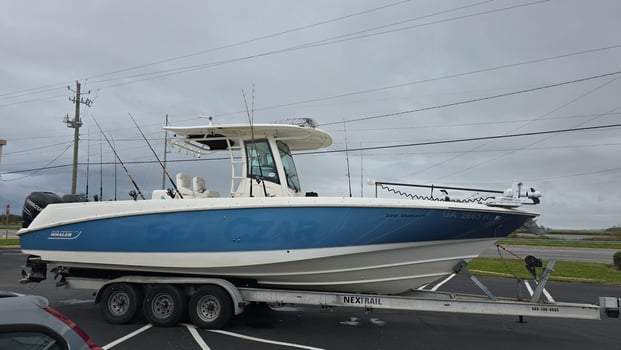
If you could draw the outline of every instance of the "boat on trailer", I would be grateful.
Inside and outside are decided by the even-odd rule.
[[[395,294],[409,291],[453,272],[456,263],[473,259],[497,240],[508,235],[538,215],[521,209],[522,204],[539,203],[539,193],[518,186],[497,196],[465,201],[431,198],[425,199],[326,197],[302,190],[293,157],[294,152],[320,149],[332,145],[331,137],[308,120],[297,123],[210,125],[185,127],[164,127],[176,135],[168,141],[180,150],[200,155],[228,151],[231,163],[231,188],[229,197],[207,188],[205,177],[177,174],[177,191],[154,190],[149,200],[61,203],[35,192],[25,201],[24,216],[29,218],[18,233],[22,252],[30,254],[29,261],[37,260],[37,268],[23,276],[26,283],[44,280],[48,262],[56,265],[55,272],[63,277],[98,276],[113,278],[131,275],[192,276],[223,278],[240,286],[357,293]]]

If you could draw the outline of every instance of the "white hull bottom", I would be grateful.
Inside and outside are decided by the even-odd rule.
[[[65,267],[71,267],[129,271],[130,275],[141,272],[211,276],[256,280],[259,286],[267,287],[325,291],[387,294],[398,294],[418,287],[451,273],[454,266],[461,260],[468,261],[493,244],[497,238],[422,242],[358,246],[318,249],[208,253],[194,252],[190,253],[140,252],[123,253],[27,250],[23,253],[38,255],[44,260]]]

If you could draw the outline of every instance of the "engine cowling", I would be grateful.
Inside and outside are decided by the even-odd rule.
[[[32,192],[26,199],[23,207],[22,214],[22,227],[27,228],[37,215],[48,205],[54,203],[62,203],[63,199],[54,193],[50,192]]]

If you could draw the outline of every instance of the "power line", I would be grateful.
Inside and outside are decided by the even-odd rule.
[[[531,147],[525,148],[520,147],[514,148],[479,149],[471,150],[467,153],[492,153],[516,151],[531,151],[548,150],[571,149],[598,148],[596,147],[617,147],[621,146],[621,143],[616,143],[613,142],[609,143],[605,143],[581,145],[548,146]],[[459,150],[455,150],[451,151],[429,151],[407,152],[391,153],[394,155],[429,155],[458,154],[462,154],[463,152]],[[385,155],[381,155],[381,157],[385,157]],[[373,157],[372,153],[370,156]]]
[[[525,65],[586,54],[614,49],[621,48],[621,44],[609,46],[552,56],[525,61],[486,68],[464,72],[433,78],[399,84],[376,88],[323,97],[304,100],[283,104],[270,106],[261,108],[256,108],[255,111],[262,111],[308,103],[334,99],[375,92],[418,84],[436,81],[486,72]],[[240,111],[225,113],[217,113],[212,116],[226,116],[246,112]],[[514,92],[512,94],[530,91],[527,89]],[[339,124],[340,122],[323,124],[321,125],[326,125]],[[430,108],[439,108],[451,106],[447,105]],[[457,104],[466,103],[469,101],[465,101]],[[498,95],[499,98],[505,95]],[[472,100],[473,103],[479,100]],[[412,110],[415,112],[420,110]],[[598,78],[593,76],[593,79]],[[540,87],[539,89],[546,87]],[[495,98],[493,96],[489,98]]]
[[[302,30],[327,24],[346,19],[400,5],[412,1],[410,0],[404,0],[377,7],[342,16],[302,26],[274,33],[213,48],[170,58],[145,64],[130,67],[106,73],[99,74],[88,77],[87,80],[104,76],[111,75],[169,62],[216,51],[246,44],[291,33]],[[0,93],[0,99],[7,98],[13,98],[35,93],[40,93],[57,89],[62,86],[72,83],[72,81],[66,81],[55,84],[50,84],[34,88],[25,89],[12,92]]]
[[[555,176],[540,178],[524,180],[526,182],[543,181],[559,179],[573,177],[585,176],[590,175],[594,175],[614,172],[621,171],[621,167],[617,167],[615,168],[605,169],[593,171],[578,173],[572,174],[568,174]]]
[[[62,97],[66,97],[66,93],[62,95],[57,95],[44,97],[36,98],[8,103],[0,105],[0,107],[6,107],[14,105],[22,104],[40,101],[54,99]]]
[[[542,3],[550,0],[539,1],[487,11],[462,16],[454,17],[438,21],[381,32],[356,36],[351,36],[361,32],[355,32],[308,43],[265,52],[256,54],[207,63],[174,68],[151,72],[136,74],[128,76],[107,79],[96,81],[99,83],[116,81],[125,79],[140,78],[135,80],[127,81],[101,87],[99,89],[104,89],[131,84],[144,81],[162,78],[169,76],[200,70],[222,65],[268,56],[281,53],[289,52],[348,41],[371,37],[415,28],[484,15]],[[461,9],[468,6],[462,6],[454,9],[441,11],[433,14],[415,18],[407,21],[416,20]],[[392,26],[403,23],[405,21],[399,21],[385,26]],[[485,1],[477,4],[486,3]]]
[[[51,84],[35,88],[30,88],[16,91],[12,92],[0,93],[0,99],[14,98],[30,94],[39,93],[56,90],[61,86],[65,86],[72,82],[62,82],[64,83]]]
[[[512,133],[524,128],[529,125],[538,121],[588,96],[618,80],[621,76],[617,76],[591,89],[585,93],[583,93],[567,102],[564,103],[548,112],[544,113],[509,131],[506,133]],[[455,172],[454,170],[453,172],[435,180],[440,180],[469,170],[479,166],[504,157],[518,151],[519,150],[514,150],[502,155],[474,164],[470,164],[466,168]],[[444,160],[424,169],[408,175],[406,176],[411,176],[415,174],[420,174],[421,172],[425,172],[451,161],[458,157],[458,155],[454,156],[454,157]],[[576,126],[583,125],[608,113],[603,113],[582,122]],[[493,141],[491,139],[487,142],[476,146],[472,149],[463,152],[466,153],[478,148],[482,147]],[[546,139],[554,136],[549,134],[549,136],[536,142],[541,142]],[[611,110],[610,114],[616,110]],[[523,149],[528,147],[528,146],[521,148]]]
[[[47,166],[27,169],[6,171],[0,172],[0,175],[3,175],[15,173],[21,173],[35,171],[48,170],[64,168],[70,167],[74,164],[65,164],[53,166]],[[211,158],[189,159],[179,159],[167,160],[167,163],[199,162],[204,161],[227,160],[231,159],[228,157],[221,157],[219,158]],[[123,164],[157,164],[157,161],[148,160],[143,161],[124,161]],[[91,162],[90,165],[119,165],[119,162]],[[79,167],[87,164],[85,163],[78,163]],[[3,181],[10,181],[8,180],[0,180]]]
[[[498,124],[507,124],[530,121],[533,119],[517,119],[501,121],[494,120],[479,122],[446,124],[428,125],[421,125],[405,127],[405,126],[390,128],[377,128],[347,129],[355,132],[365,131],[377,131],[396,130],[413,129],[436,128],[442,128],[444,129],[454,127],[472,126]],[[74,142],[72,141],[62,142],[38,147],[3,153],[3,156],[9,157],[24,153],[31,152],[43,149],[49,149],[56,146],[64,145]],[[592,114],[583,114],[545,118],[545,120],[562,120],[600,116],[620,115],[621,112],[612,112],[614,113]],[[115,142],[137,142],[143,139],[137,138],[115,138]],[[153,137],[148,140],[156,145],[161,145],[163,141],[160,137]],[[81,138],[83,142],[97,141],[101,141],[101,138]],[[123,148],[118,148],[118,151],[126,151],[132,149],[142,149],[144,146],[139,147]],[[106,151],[105,154],[111,154],[113,151]],[[455,153],[453,152],[434,152],[437,153]],[[335,130],[333,133],[339,132],[339,130]],[[56,138],[61,137],[59,134]],[[368,144],[371,142],[365,142]]]
[[[138,74],[130,76],[120,77],[101,80],[98,82],[105,82],[154,75],[143,79],[112,85],[116,86],[163,77],[175,74],[179,74],[245,60],[287,52],[310,48],[332,44],[345,41],[354,40],[379,35],[386,34],[391,32],[412,29],[416,27],[429,25],[486,14],[494,12],[502,11],[549,1],[551,0],[543,0],[531,3],[478,13],[470,15],[451,18],[436,22],[382,32],[355,37],[351,36],[358,34],[405,23],[464,9],[470,7],[477,6],[491,1],[488,0],[477,3],[445,10],[430,14],[373,28],[332,37],[312,42],[264,52],[262,53],[234,58],[202,64],[178,67],[157,71]]]
[[[476,164],[472,164],[465,168],[461,170],[457,171],[453,171],[449,174],[437,179],[438,180],[453,176],[467,171],[482,165],[505,157],[521,150],[526,149],[530,147],[535,144],[540,143],[554,136],[555,135],[548,135],[547,137],[543,138],[532,143],[524,146],[519,149],[513,150],[506,153],[478,163]],[[574,102],[579,100],[604,87],[618,80],[621,76],[618,76],[602,84],[582,95],[578,97],[573,99],[550,112],[541,116],[543,117],[558,110],[567,106]],[[606,112],[600,114],[581,122],[577,126],[583,125],[600,117],[609,113],[613,113],[621,108],[621,105]],[[520,127],[521,128],[529,124],[528,123]],[[519,129],[519,128],[512,130],[514,131]]]
[[[287,30],[266,35],[214,48],[174,57],[162,60],[105,73],[94,75],[86,79],[92,79],[120,73],[169,62],[183,59],[220,50],[234,47],[250,43],[291,33],[302,30],[327,24],[362,15],[392,7],[404,4],[412,0],[404,0],[350,14],[294,28]],[[44,92],[53,91],[70,83],[66,81],[55,84],[50,84],[34,88],[19,90],[12,92],[0,93],[0,99],[14,98],[34,94],[39,94]],[[38,98],[25,101],[21,101],[0,105],[0,107],[26,103],[54,98],[63,97],[63,96],[55,96]]]
[[[357,151],[380,150],[406,147],[423,146],[445,144],[467,142],[496,139],[500,139],[518,137],[531,136],[572,132],[597,130],[621,127],[621,124],[609,124],[607,125],[562,129],[534,132],[511,134],[478,137],[444,140],[419,142],[415,143],[402,144],[382,146],[351,148],[347,150],[351,152]],[[332,150],[298,153],[298,154],[303,155],[345,152],[344,148],[343,149]]]
[[[553,56],[497,66],[464,72],[447,75],[439,77],[420,80],[370,89],[357,91],[336,95],[303,100],[279,105],[274,105],[256,109],[256,111],[261,111],[303,104],[347,97],[363,94],[382,91],[397,88],[437,81],[480,73],[488,72],[502,69],[515,67],[529,64],[538,63],[563,58],[609,50],[614,49],[621,48],[621,44],[609,46],[558,55]],[[214,116],[221,116],[241,113],[244,112],[240,110],[235,112],[215,114]]]
[[[282,31],[237,42],[209,49],[199,51],[158,61],[153,62],[106,73],[90,76],[91,79],[125,72],[151,66],[183,59],[217,51],[255,42],[311,28],[351,18],[392,7],[398,6],[411,1],[412,0],[404,0],[361,11],[338,17]]]
[[[357,91],[341,94],[303,100],[294,102],[258,108],[255,111],[262,111],[285,107],[346,97],[375,92],[397,88],[458,77],[487,72],[524,65],[543,62],[563,58],[609,50],[614,49],[621,48],[621,44],[614,45],[553,56],[497,66],[464,72],[433,78],[370,89]],[[16,102],[0,105],[2,107],[18,104],[27,103],[67,96],[63,94],[49,97],[45,97]],[[245,112],[240,110],[235,112],[221,113],[214,114],[214,116],[223,116],[237,114]],[[120,84],[111,85],[104,88],[108,88],[127,84],[125,82]],[[159,78],[160,76],[144,79],[145,80]],[[221,61],[223,65],[226,61]],[[172,75],[167,73],[165,76]]]
[[[16,154],[34,151],[42,149],[48,149],[52,147],[73,143],[73,141],[67,141],[65,142],[64,142],[48,145],[43,146],[34,148],[16,151],[5,153],[3,153],[3,156],[15,155]]]
[[[605,77],[621,74],[621,71],[617,71],[608,73],[557,83],[542,86],[534,88],[525,89],[501,94],[494,95],[473,99],[461,101],[421,108],[391,113],[357,118],[336,122],[320,124],[318,125],[322,126],[335,125],[343,123],[347,123],[371,120],[407,114],[412,113],[432,110],[478,102],[504,97],[526,93],[550,88],[572,84]]]
[[[32,176],[39,172],[43,170],[46,170],[51,168],[53,168],[49,166],[52,164],[62,156],[72,145],[70,144],[56,157],[45,166],[41,168],[35,169],[32,170],[32,173],[22,176],[18,178],[8,180],[2,179],[2,181],[7,182],[19,180]]]
[[[369,147],[350,148],[346,150],[350,152],[361,151],[391,149],[409,147],[434,145],[456,143],[495,139],[500,139],[517,137],[532,136],[547,134],[564,133],[571,132],[600,130],[621,127],[621,124],[609,124],[596,126],[553,130],[505,135],[499,135],[478,137],[457,139],[430,141],[414,143]],[[0,175],[12,173],[17,173],[42,170],[54,169],[72,166],[72,164],[58,165],[58,166],[0,172]],[[167,160],[167,162],[175,163],[178,162],[195,162],[221,160],[229,160],[229,157],[219,157],[217,158],[208,158],[181,160]],[[296,156],[336,153],[341,153],[346,151],[345,149],[336,149],[334,150],[328,150],[298,153],[295,153]],[[153,164],[158,163],[155,161],[126,161],[125,164]],[[102,162],[101,165],[111,165],[117,163],[111,162]],[[79,165],[84,165],[84,163],[79,163]],[[99,163],[90,163],[94,165]]]
[[[503,124],[508,124],[533,121],[533,119],[512,119],[510,120],[490,120],[478,122],[438,124],[430,125],[400,126],[396,127],[376,128],[372,128],[368,127],[355,129],[348,129],[348,130],[357,132],[366,131],[381,131],[392,130],[417,129],[440,128],[444,129],[454,127],[463,127],[484,125]],[[570,119],[584,118],[596,116],[606,116],[621,115],[621,112],[612,112],[614,113],[597,114],[593,113],[589,114],[583,114],[553,117],[537,119],[536,121],[565,120]],[[337,129],[332,132],[337,132],[340,130]]]
[[[351,33],[299,46],[302,48],[306,48],[331,44],[375,36],[406,30],[453,21],[485,15],[539,4],[550,1],[552,0],[541,0],[528,3],[480,12],[466,15],[458,16],[436,21],[399,28],[378,32],[356,36],[355,35],[389,27],[437,15],[438,14],[442,14],[485,3],[483,2],[456,8],[451,10],[441,11],[434,14],[403,21],[395,22],[394,23]]]

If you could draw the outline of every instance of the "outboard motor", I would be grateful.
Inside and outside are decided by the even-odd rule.
[[[32,192],[26,199],[23,207],[22,216],[22,227],[26,229],[34,219],[48,204],[57,203],[62,203],[63,201],[59,196],[53,193],[49,192]]]

